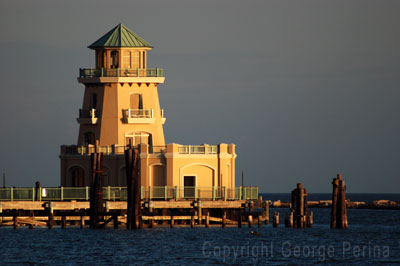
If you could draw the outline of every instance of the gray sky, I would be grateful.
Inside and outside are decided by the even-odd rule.
[[[237,147],[236,182],[241,185],[241,170],[245,170],[245,184],[259,186],[261,192],[290,192],[297,182],[302,182],[309,192],[330,192],[332,179],[338,171],[343,173],[349,192],[399,192],[400,180],[400,94],[399,90],[400,78],[400,2],[380,0],[372,1],[298,1],[99,1],[2,1],[0,3],[0,124],[0,171],[7,172],[7,186],[33,186],[37,179],[45,186],[56,186],[60,184],[59,158],[60,144],[76,144],[78,132],[77,115],[82,103],[84,87],[76,81],[79,68],[94,67],[94,52],[85,48],[119,23],[124,24],[155,47],[149,54],[149,67],[164,67],[167,82],[159,87],[160,101],[168,119],[164,127],[167,143],[200,144],[235,143]]]

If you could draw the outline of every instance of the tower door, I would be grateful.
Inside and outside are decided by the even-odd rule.
[[[195,196],[195,176],[184,176],[184,197],[187,198],[194,198]]]

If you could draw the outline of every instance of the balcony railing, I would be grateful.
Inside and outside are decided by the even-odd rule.
[[[178,152],[182,154],[218,154],[218,146],[216,145],[180,145],[182,146],[178,147]]]
[[[157,146],[153,146],[149,145],[149,153],[152,154],[165,154],[166,152],[166,148],[165,144],[164,146],[161,145]]]
[[[153,109],[124,109],[123,112],[123,117],[126,118],[153,118]]]
[[[258,187],[238,187],[234,188],[216,187],[181,187],[165,186],[145,187],[141,186],[141,199],[146,200],[190,200],[194,199],[213,200],[245,200],[258,199]],[[90,200],[90,187],[57,187],[41,188],[37,190],[34,187],[22,188],[9,187],[11,188],[0,188],[0,201],[33,201],[37,200],[42,201],[82,200],[86,201]],[[103,187],[103,199],[115,201],[127,201],[127,187],[109,187]]]
[[[96,116],[96,109],[89,109],[91,110],[83,109],[79,109],[79,118],[95,118]]]
[[[123,69],[117,68],[113,69],[101,68],[99,69],[89,68],[87,69],[80,69],[79,73],[79,77],[83,78],[92,77],[164,77],[163,69],[159,68],[149,69]]]
[[[79,118],[77,118],[78,122],[78,123],[83,124],[96,124],[98,119],[96,116],[96,109],[89,109],[91,110],[83,109],[79,109]]]
[[[123,121],[124,123],[133,124],[143,124],[154,123],[155,119],[154,116],[153,109],[123,109]]]

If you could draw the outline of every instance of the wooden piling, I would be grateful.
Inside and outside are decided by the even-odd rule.
[[[279,212],[277,211],[275,211],[273,217],[273,227],[275,228],[279,227]]]
[[[240,213],[238,216],[238,228],[241,228],[242,226],[242,216]]]
[[[337,178],[334,178],[332,183],[333,187],[332,196],[332,200],[331,219],[331,228],[337,228],[337,219],[338,199],[338,195],[339,189],[338,191],[339,183],[339,179],[341,179],[341,174],[339,174],[338,173]]]
[[[249,212],[254,212],[254,201],[250,201],[249,204]]]
[[[201,225],[202,223],[202,204],[201,200],[199,200],[197,201],[198,213],[198,224]]]
[[[114,214],[113,217],[113,225],[114,229],[118,229],[118,215]]]
[[[195,224],[195,219],[193,213],[191,216],[191,228],[194,228]]]
[[[292,190],[291,195],[291,211],[290,215],[285,216],[285,225],[288,227],[299,228],[303,228],[307,227],[307,222],[309,214],[308,207],[308,195],[306,190],[301,183],[297,183],[296,189]]]
[[[309,212],[311,213],[307,216],[307,227],[311,228],[313,225],[313,212]]]
[[[140,163],[139,154],[140,144],[138,149],[136,149],[129,144],[125,152],[126,172],[127,180],[128,202],[127,211],[127,223],[126,225],[127,229],[136,229],[140,227],[139,223],[139,217],[141,214],[141,208],[140,204],[141,200],[140,191],[141,184],[140,179],[140,170],[139,172]]]
[[[261,228],[262,226],[262,216],[259,215],[257,218],[258,228]]]
[[[18,219],[16,214],[14,214],[13,217],[13,226],[14,230],[18,229]]]
[[[80,228],[83,229],[84,229],[85,225],[85,222],[84,215],[83,213],[80,217]]]
[[[50,201],[48,204],[48,228],[51,229],[52,229],[54,225],[53,208],[53,202]]]
[[[66,229],[66,217],[67,216],[63,215],[61,217],[61,227],[62,229]]]
[[[304,226],[303,222],[304,210],[304,191],[301,183],[298,183],[297,186],[296,196],[297,198],[296,203],[297,201],[296,212],[296,222],[297,228],[303,228]]]
[[[174,222],[174,217],[175,216],[171,215],[170,223],[170,227],[173,228],[174,228],[175,220]]]
[[[252,228],[253,220],[253,216],[252,215],[248,215],[248,227],[251,228]]]
[[[97,139],[95,149],[95,153],[91,153],[91,161],[92,177],[90,189],[90,227],[94,229],[99,228],[99,222],[104,220],[101,215],[104,211],[103,202],[103,195],[102,186],[103,172],[102,168],[103,162],[103,154],[99,152],[99,142]]]
[[[222,222],[222,227],[226,227],[226,211],[227,210],[223,209]]]
[[[41,198],[41,186],[39,181],[38,180],[35,184],[35,201],[39,201]]]
[[[331,228],[340,228],[344,229],[348,228],[347,212],[346,203],[345,192],[346,188],[345,186],[345,182],[342,178],[342,174],[337,174],[337,178],[334,178],[332,183],[333,187],[332,195],[332,199],[331,222]]]
[[[208,228],[209,226],[209,211],[206,212],[205,227]]]
[[[268,226],[269,222],[269,203],[266,201],[264,201],[264,218],[265,224],[267,224]]]

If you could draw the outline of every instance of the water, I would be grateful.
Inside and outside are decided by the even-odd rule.
[[[270,209],[281,211],[281,225],[278,229],[268,225],[261,228],[233,227],[225,228],[216,227],[206,228],[160,228],[129,231],[122,229],[89,230],[70,227],[64,230],[56,226],[52,231],[45,228],[36,228],[32,231],[22,226],[17,230],[7,227],[0,228],[1,249],[0,265],[131,265],[135,264],[142,265],[156,264],[169,265],[218,265],[222,264],[235,265],[305,265],[316,264],[331,265],[400,265],[400,210],[380,210],[348,209],[349,230],[329,230],[330,209],[310,208],[314,213],[314,227],[306,229],[292,229],[284,228],[283,215],[288,209]],[[252,229],[259,232],[258,236],[249,234]]]
[[[353,202],[358,201],[363,201],[367,203],[371,203],[372,201],[377,200],[384,199],[393,201],[400,202],[400,194],[390,193],[384,193],[386,194],[378,193],[346,193],[346,198]],[[259,195],[263,197],[264,200],[271,200],[273,201],[280,200],[283,202],[291,202],[291,193],[260,193]],[[328,200],[332,200],[332,193],[308,193],[308,201]]]

